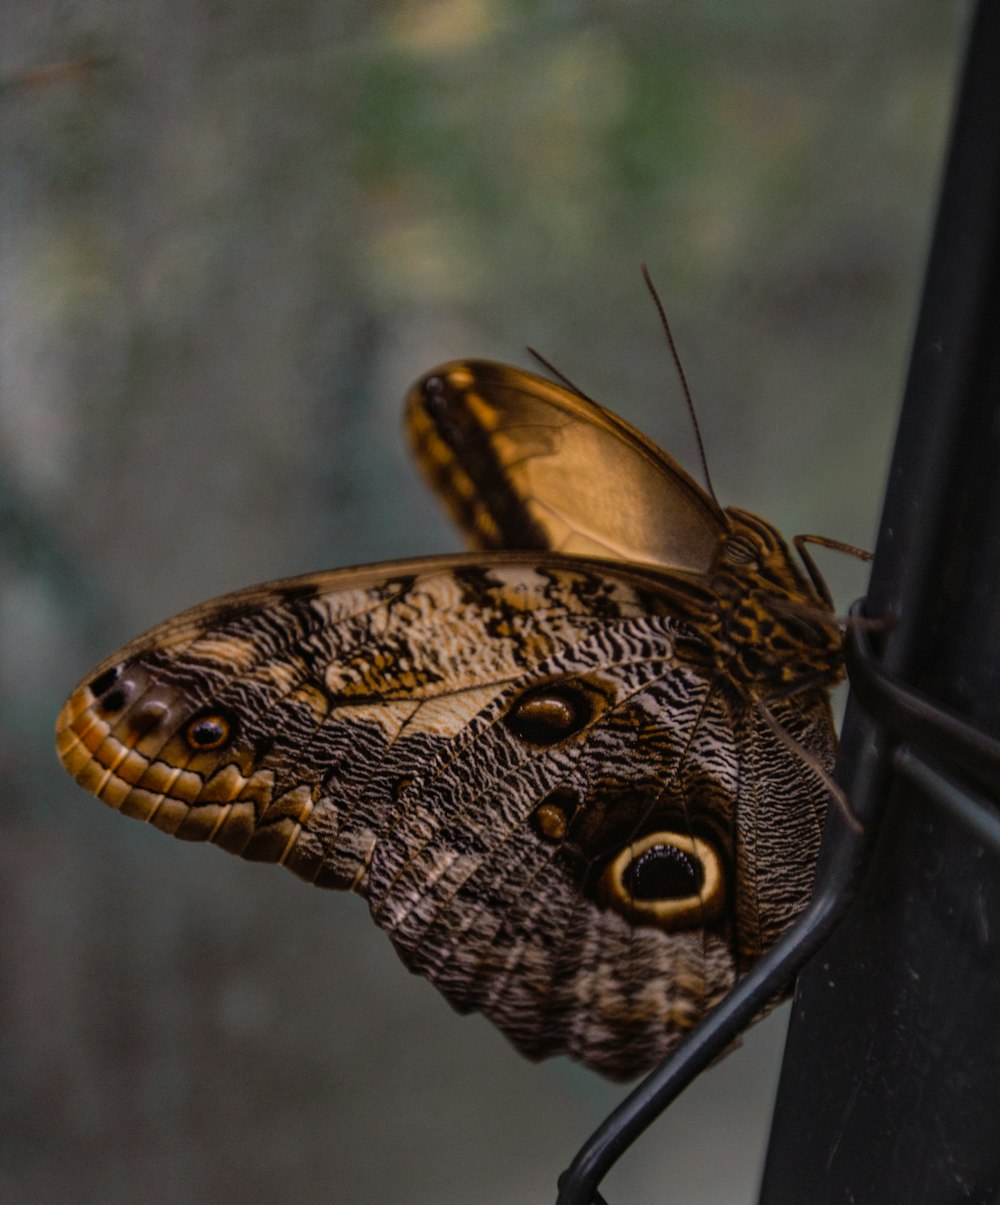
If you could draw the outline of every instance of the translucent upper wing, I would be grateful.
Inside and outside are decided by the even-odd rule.
[[[407,400],[407,428],[424,472],[476,547],[543,550],[659,566],[691,573],[706,573],[728,524],[717,504],[684,470],[645,436],[602,407],[530,372],[487,361],[458,361],[443,365],[422,378],[412,389]]]

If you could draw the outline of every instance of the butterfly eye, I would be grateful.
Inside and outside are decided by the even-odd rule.
[[[759,550],[752,538],[748,534],[740,532],[727,539],[722,548],[721,555],[724,560],[731,564],[747,566],[756,565],[759,561]]]
[[[656,832],[626,846],[605,869],[600,882],[600,895],[606,904],[635,922],[655,925],[668,931],[701,926],[721,913],[725,899],[724,877],[720,857],[714,848],[702,839],[672,832]]]
[[[210,713],[198,717],[191,721],[185,730],[185,739],[192,748],[199,751],[210,751],[218,749],[229,743],[232,737],[232,723],[221,713]]]
[[[512,705],[505,718],[506,726],[519,738],[533,744],[546,746],[556,744],[584,728],[592,718],[594,710],[590,696],[583,688],[574,683],[555,683],[538,688],[523,695]]]

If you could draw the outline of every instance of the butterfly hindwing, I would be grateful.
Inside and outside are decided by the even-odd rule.
[[[565,1050],[611,1074],[633,1074],[664,1052],[730,986],[736,972],[735,933],[728,909],[707,918],[697,899],[685,922],[633,916],[607,885],[608,866],[635,839],[664,832],[709,842],[724,872],[720,898],[739,890],[732,709],[690,654],[690,637],[655,575],[578,561],[502,556],[448,558],[321,575],[242,593],[195,609],[138,639],[73,694],[60,719],[59,746],[68,768],[104,801],[184,838],[212,841],[246,857],[279,862],[316,883],[361,892],[409,965],[434,981],[458,1008],[482,1010],[533,1056]]]
[[[700,767],[685,757],[687,741],[704,714],[707,680],[678,662],[672,649],[672,621],[652,615],[629,619],[556,654],[509,687],[457,737],[444,762],[419,776],[372,860],[369,893],[375,918],[386,927],[407,963],[437,984],[459,1008],[482,1010],[534,1056],[565,1050],[611,1073],[632,1073],[677,1041],[679,1018],[699,1015],[732,984],[733,970],[730,919],[720,912],[706,931],[700,906],[681,930],[638,925],[608,904],[601,876],[614,856],[644,833],[699,830],[729,866],[732,782],[722,779],[718,758]],[[583,726],[560,737],[518,731],[518,701],[537,697],[540,688],[573,697],[588,717]],[[689,777],[710,784],[694,810],[684,806]],[[640,958],[626,957],[633,943],[645,951]]]

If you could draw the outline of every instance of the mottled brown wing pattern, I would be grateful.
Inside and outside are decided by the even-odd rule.
[[[526,372],[481,362],[455,362],[427,375],[409,395],[409,427],[424,468],[473,541],[483,548],[520,544],[537,550],[436,558],[320,574],[243,591],[192,609],[128,644],[77,688],[59,715],[56,743],[67,770],[106,803],[183,839],[209,841],[246,858],[281,863],[308,881],[361,894],[407,964],[434,982],[457,1008],[481,1010],[533,1058],[564,1051],[611,1076],[632,1076],[666,1054],[782,932],[808,900],[828,791],[815,766],[830,768],[836,748],[826,690],[841,674],[841,635],[822,593],[804,576],[778,532],[751,513],[720,507],[656,446],[597,405]]]
[[[480,1009],[533,1057],[564,1050],[611,1075],[634,1075],[668,1050],[760,951],[759,941],[800,906],[807,884],[757,873],[758,845],[778,826],[815,845],[823,799],[806,795],[783,751],[774,770],[789,789],[759,800],[737,751],[751,718],[691,655],[694,635],[678,617],[669,584],[649,575],[568,560],[502,557],[442,559],[319,575],[236,595],[194,609],[133,642],[73,694],[60,716],[58,744],[69,771],[107,803],[185,839],[208,840],[248,858],[280,862],[308,880],[361,893],[409,966],[433,980],[459,1009]],[[645,856],[654,912],[636,917],[607,878],[613,858],[645,835],[670,848],[671,834],[698,839],[721,866],[722,884],[711,907],[694,890],[667,886],[689,906],[679,919],[656,913],[656,859]],[[699,871],[698,853],[674,869],[681,879]],[[744,800],[754,821],[738,816]]]

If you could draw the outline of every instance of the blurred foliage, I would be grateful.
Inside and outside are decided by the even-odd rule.
[[[691,465],[692,437],[637,263],[650,263],[691,377],[719,494],[794,530],[871,543],[901,385],[966,12],[934,0],[654,3],[644,0],[327,0],[27,4],[13,0],[0,53],[2,273],[0,284],[0,662],[2,701],[3,1150],[0,1195],[6,1201],[536,1201],[552,1194],[555,1173],[619,1093],[562,1064],[527,1067],[481,1021],[456,1019],[424,985],[408,980],[353,902],[311,893],[285,875],[162,840],[89,801],[54,765],[50,724],[65,692],[97,658],[147,624],[210,594],[290,572],[457,547],[409,466],[397,422],[406,385],[440,359],[481,354],[522,363],[527,342]],[[607,1189],[615,1202],[752,1200],[780,1034],[771,1024],[698,1084]],[[843,603],[864,586],[856,566],[828,566]]]

